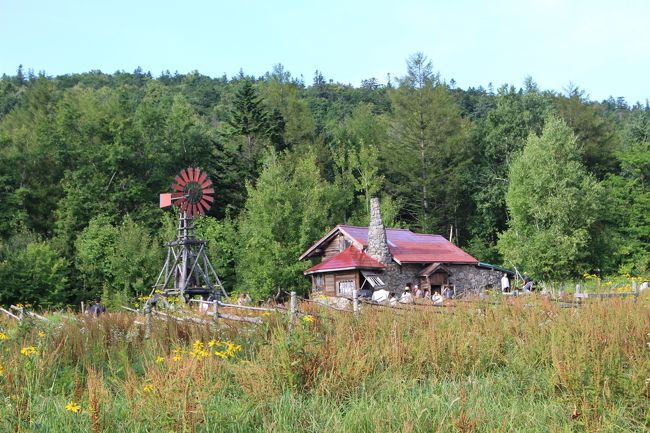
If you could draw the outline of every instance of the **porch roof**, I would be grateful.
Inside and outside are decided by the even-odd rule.
[[[308,269],[303,272],[306,275],[317,273],[358,269],[376,269],[380,270],[386,268],[383,264],[353,246],[349,246],[348,248],[339,254]]]

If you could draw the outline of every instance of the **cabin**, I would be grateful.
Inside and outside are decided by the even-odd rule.
[[[337,225],[301,255],[300,260],[315,259],[320,261],[303,272],[312,279],[312,293],[328,296],[351,298],[353,290],[376,290],[382,288],[399,294],[407,283],[418,284],[424,290],[441,293],[448,289],[456,294],[468,291],[479,291],[486,288],[500,287],[501,272],[513,273],[508,270],[481,262],[440,235],[415,233],[408,229],[384,228],[380,213],[379,202],[376,198],[371,200],[371,218],[369,227]]]

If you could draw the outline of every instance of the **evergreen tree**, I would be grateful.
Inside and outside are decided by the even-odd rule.
[[[254,147],[256,139],[264,134],[268,128],[268,115],[250,80],[244,79],[240,88],[236,91],[228,122],[235,132],[245,137],[246,141],[246,149],[248,158],[251,159],[257,156],[258,152]]]
[[[431,62],[420,52],[409,58],[407,75],[399,80],[399,87],[390,93],[394,110],[392,118],[391,141],[383,150],[382,155],[389,192],[403,199],[405,216],[422,232],[437,231],[451,223],[457,222],[458,211],[465,190],[462,176],[466,165],[470,162],[466,141],[466,127],[458,108],[444,84],[440,83],[438,75],[433,73]]]

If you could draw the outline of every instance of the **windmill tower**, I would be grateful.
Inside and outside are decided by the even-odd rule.
[[[152,295],[157,291],[161,291],[163,296],[180,296],[186,301],[194,295],[201,295],[203,299],[217,299],[227,295],[219,278],[206,253],[207,240],[196,239],[194,228],[194,220],[200,215],[205,215],[214,201],[212,183],[207,174],[199,169],[190,167],[181,171],[175,178],[172,188],[173,192],[160,194],[160,207],[165,208],[173,205],[179,208],[179,215],[176,239],[165,243],[167,247],[167,255],[165,263],[152,289]]]

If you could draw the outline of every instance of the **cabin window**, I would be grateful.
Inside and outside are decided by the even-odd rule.
[[[351,245],[351,241],[343,237],[342,236],[339,240],[339,251],[341,252],[348,248]]]
[[[351,296],[353,295],[353,291],[355,288],[355,284],[354,280],[342,280],[337,282],[337,291],[339,296]]]
[[[314,285],[314,289],[320,291],[324,289],[325,283],[325,279],[323,274],[317,274],[313,276]]]

